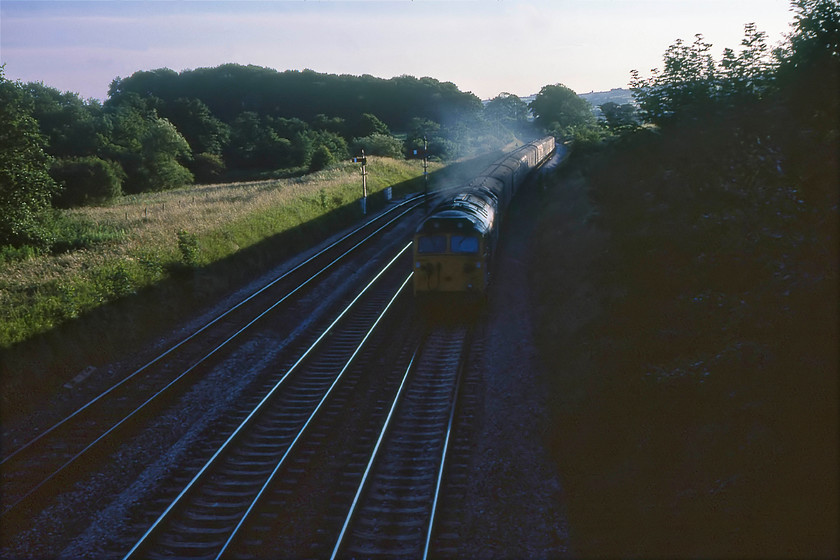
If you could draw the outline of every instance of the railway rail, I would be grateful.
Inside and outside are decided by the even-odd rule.
[[[198,557],[202,558],[407,556],[458,555],[457,506],[462,497],[469,446],[463,439],[464,401],[469,402],[469,362],[475,346],[472,323],[428,323],[418,315],[408,286],[412,278],[411,244],[400,246],[415,228],[411,226],[384,242],[382,237],[418,216],[424,198],[418,197],[398,205],[260,287],[92,397],[82,406],[66,412],[32,437],[7,438],[0,464],[3,498],[0,514],[0,553],[15,554],[18,538],[35,515],[46,516],[62,493],[84,494],[85,481],[123,468],[128,472],[115,485],[118,492],[136,496],[120,503],[120,521],[107,536],[100,534],[95,556],[122,558]],[[34,551],[38,556],[73,556],[78,547],[88,522],[83,513],[51,546]],[[227,400],[206,412],[194,395],[202,385],[213,385],[218,393],[230,379],[237,383]],[[152,431],[173,431],[155,442],[155,454],[126,461],[124,448],[147,449],[136,444]],[[76,496],[54,511],[67,511],[86,497]],[[439,516],[440,505],[456,514]],[[108,515],[92,507],[83,512]],[[189,411],[178,415],[185,402]]]
[[[285,371],[260,401],[253,407],[208,460],[176,495],[127,553],[125,558],[179,557],[185,554],[212,557],[221,555],[280,470],[294,454],[306,434],[315,429],[321,413],[334,394],[351,386],[345,380],[365,345],[407,283],[405,278],[395,292],[389,282],[381,289],[377,283],[408,250],[407,244],[351,302],[306,350]]]
[[[0,459],[3,501],[0,515],[2,546],[7,546],[16,533],[26,528],[30,518],[46,507],[55,496],[96,468],[96,458],[110,453],[125,439],[131,426],[140,426],[188,390],[192,382],[231,352],[241,335],[256,325],[278,315],[279,311],[310,303],[302,302],[308,292],[325,283],[329,272],[352,260],[353,255],[381,243],[377,241],[398,222],[409,218],[416,209],[422,206],[422,198],[416,197],[393,206],[390,211],[369,221],[294,267],[273,279],[169,348],[150,359],[117,382],[32,437],[6,438],[2,450],[12,450]]]
[[[471,326],[430,328],[425,334],[409,319],[414,309],[399,304],[407,299],[408,276],[360,294],[286,372],[210,458],[181,489],[130,548],[123,559],[180,557],[225,558],[313,556],[339,558],[361,555],[426,557],[431,549],[436,508],[440,501],[461,379],[471,344]],[[349,403],[360,405],[348,414]]]
[[[379,556],[425,558],[429,556],[455,418],[459,388],[471,341],[471,329],[463,325],[457,328],[438,328],[429,333],[411,362],[372,452],[330,558]]]

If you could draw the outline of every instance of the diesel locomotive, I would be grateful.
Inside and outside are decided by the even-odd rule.
[[[511,200],[529,173],[546,161],[555,150],[555,138],[550,136],[525,144],[484,169],[482,173],[464,186],[447,194],[426,218],[416,231],[413,240],[414,273],[413,284],[415,297],[421,297],[447,293],[485,295],[490,281],[490,268],[498,239],[500,222]]]

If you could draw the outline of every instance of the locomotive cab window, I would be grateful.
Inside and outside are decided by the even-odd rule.
[[[419,236],[417,242],[418,244],[417,249],[418,253],[444,253],[446,250],[446,239],[445,235],[431,235],[427,236]]]
[[[479,250],[479,238],[472,236],[452,235],[450,241],[451,251],[452,253],[467,254],[477,254]]]

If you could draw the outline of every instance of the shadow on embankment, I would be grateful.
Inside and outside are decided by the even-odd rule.
[[[329,211],[321,217],[247,247],[228,257],[203,267],[191,268],[181,265],[171,267],[169,278],[67,321],[49,331],[0,350],[0,421],[31,411],[81,372],[117,361],[128,360],[147,349],[165,344],[164,340],[188,319],[206,312],[217,302],[284,261],[323,242],[338,232],[360,222],[363,218],[361,206],[358,201]],[[451,165],[429,173],[429,188],[433,190],[468,180],[491,159],[498,156],[495,152]],[[423,176],[392,185],[393,198],[398,199],[424,190]],[[367,214],[372,215],[389,205],[383,190],[367,196]]]

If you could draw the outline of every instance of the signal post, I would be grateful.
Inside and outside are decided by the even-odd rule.
[[[366,178],[367,173],[366,170],[366,157],[363,149],[361,150],[361,156],[353,158],[353,162],[361,164],[362,183],[363,189],[363,196],[361,200],[361,206],[363,215],[366,215],[366,201],[367,197]]]

